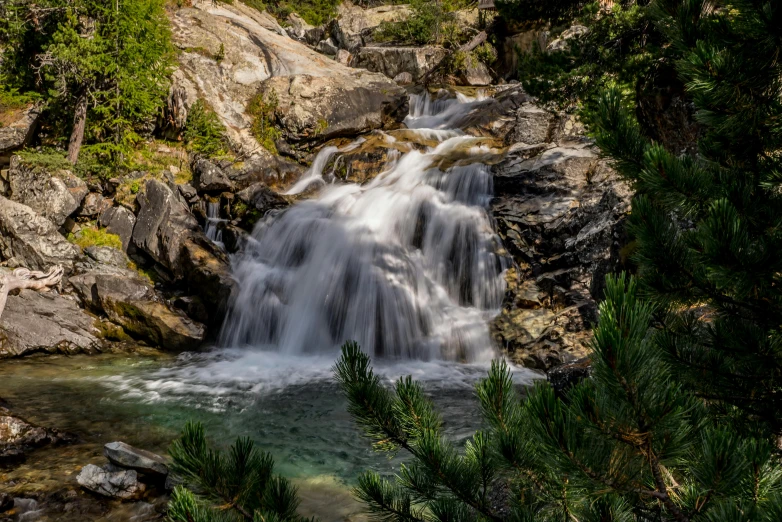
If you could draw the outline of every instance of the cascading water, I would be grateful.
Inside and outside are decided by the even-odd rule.
[[[228,221],[219,217],[219,202],[212,202],[210,200],[207,204],[207,217],[204,228],[204,232],[208,239],[213,242],[221,248],[225,248],[222,240],[222,230],[220,226],[224,222]]]
[[[252,242],[240,258],[234,260],[234,272],[240,290],[222,331],[220,343],[227,347],[258,346],[288,354],[307,353],[330,353],[345,340],[354,339],[371,355],[401,358],[476,361],[491,356],[487,322],[500,306],[504,290],[504,259],[496,253],[500,242],[493,233],[486,209],[492,194],[492,178],[487,165],[466,161],[442,170],[435,166],[458,149],[462,157],[486,152],[472,143],[475,139],[449,127],[474,108],[475,101],[463,99],[434,102],[427,96],[413,96],[407,126],[427,139],[437,139],[440,144],[423,152],[415,150],[391,159],[383,172],[367,185],[345,184],[325,186],[316,199],[301,201],[281,215],[257,225]],[[295,193],[305,190],[312,182],[322,180],[322,168],[338,149],[330,147],[323,149],[303,179],[288,192]]]

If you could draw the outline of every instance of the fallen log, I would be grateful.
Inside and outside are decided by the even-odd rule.
[[[19,289],[32,289],[38,291],[48,291],[50,287],[58,285],[61,281],[64,271],[63,266],[55,265],[50,268],[47,272],[33,271],[23,268],[19,268],[10,273],[0,276],[0,317],[4,310],[9,292]]]

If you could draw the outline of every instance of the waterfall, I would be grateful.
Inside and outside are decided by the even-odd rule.
[[[438,136],[438,146],[391,156],[383,171],[368,184],[326,184],[316,198],[299,202],[280,215],[257,224],[246,250],[232,263],[239,290],[221,333],[221,344],[230,347],[252,346],[287,353],[331,353],[348,338],[358,341],[369,354],[394,358],[481,361],[492,355],[487,323],[499,310],[504,292],[504,258],[498,253],[500,242],[493,232],[487,208],[492,195],[492,177],[487,165],[462,160],[443,170],[434,166],[457,149],[462,157],[481,153],[473,138],[447,126],[456,118],[469,113],[477,102],[462,98],[434,103],[426,97],[413,97],[407,127],[428,137]],[[338,149],[329,146],[320,152],[307,174],[289,192],[301,191],[322,178],[323,167]]]
[[[207,218],[204,227],[204,232],[208,239],[213,242],[221,248],[225,248],[222,239],[223,232],[220,224],[225,223],[227,220],[219,218],[219,201],[207,201]]]

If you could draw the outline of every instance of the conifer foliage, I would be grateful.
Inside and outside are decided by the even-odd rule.
[[[622,100],[616,91],[607,92],[601,102],[595,130],[599,147],[616,160],[619,171],[633,183],[637,192],[630,221],[630,232],[636,239],[635,259],[644,294],[662,307],[662,325],[666,333],[663,345],[678,378],[710,403],[716,412],[731,417],[740,416],[747,430],[757,429],[782,436],[782,261],[782,74],[782,3],[777,1],[745,0],[714,2],[702,0],[661,0],[652,6],[660,27],[680,57],[677,67],[697,110],[696,117],[703,129],[696,154],[679,156],[643,138],[632,114],[622,108]]]
[[[296,513],[299,502],[296,490],[287,480],[273,474],[274,461],[269,454],[259,451],[250,438],[239,438],[232,446],[227,455],[211,448],[207,442],[203,426],[198,423],[187,423],[180,438],[173,443],[169,451],[172,459],[172,471],[184,479],[186,485],[195,489],[196,494],[182,486],[177,486],[172,495],[168,511],[169,519],[174,522],[307,522]]]

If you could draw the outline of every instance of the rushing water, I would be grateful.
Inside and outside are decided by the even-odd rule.
[[[392,358],[475,362],[491,358],[487,321],[499,309],[504,291],[503,258],[496,254],[499,242],[492,229],[487,209],[492,193],[492,178],[487,165],[465,162],[442,170],[436,166],[456,151],[464,155],[484,153],[480,147],[469,147],[474,138],[448,127],[472,109],[473,101],[463,99],[440,102],[417,96],[411,100],[412,111],[405,124],[417,133],[440,144],[425,151],[412,150],[400,158],[392,157],[384,171],[368,184],[327,184],[314,199],[303,201],[271,220],[258,224],[248,247],[233,266],[240,291],[221,334],[221,344],[230,347],[262,347],[285,354],[334,354],[337,346],[349,338],[357,341],[370,354]],[[288,193],[299,193],[315,183],[323,184],[323,168],[339,149],[327,146],[317,156],[311,168]]]
[[[74,470],[88,462],[101,463],[101,444],[117,439],[162,453],[188,419],[203,421],[211,438],[223,447],[239,436],[250,436],[274,456],[278,471],[299,483],[305,514],[317,514],[322,521],[359,520],[359,506],[348,493],[359,472],[371,468],[385,474],[394,473],[400,461],[374,453],[353,425],[331,373],[340,343],[354,338],[373,356],[375,369],[387,384],[406,374],[421,381],[443,415],[446,435],[461,443],[482,425],[472,388],[486,373],[492,353],[487,323],[499,308],[504,290],[503,262],[487,211],[492,192],[492,175],[480,159],[488,152],[454,126],[477,102],[463,98],[439,101],[413,96],[408,130],[434,146],[390,156],[383,172],[366,185],[330,183],[323,171],[330,157],[357,145],[324,148],[291,193],[320,188],[316,198],[301,201],[280,215],[258,224],[246,253],[232,261],[240,292],[219,339],[221,347],[205,353],[185,353],[178,357],[146,355],[51,358],[13,361],[0,365],[0,394],[20,413],[39,423],[80,434],[80,444],[64,449],[40,451],[5,480],[21,484],[35,473],[48,473],[47,483],[73,482]],[[207,235],[219,243],[217,204],[208,206]],[[535,375],[519,368],[513,376],[520,385],[529,383]]]

